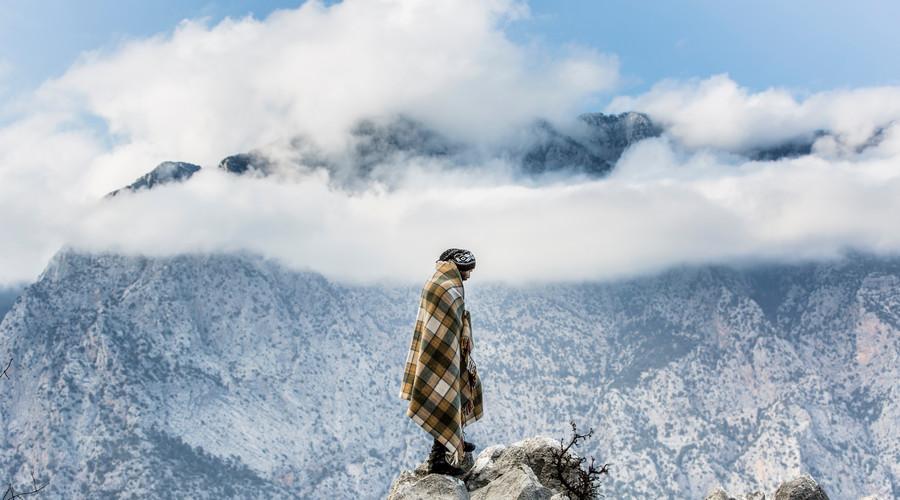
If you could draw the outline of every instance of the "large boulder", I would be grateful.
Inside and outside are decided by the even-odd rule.
[[[508,445],[497,445],[485,448],[474,461],[469,453],[462,468],[468,472],[458,478],[429,473],[425,462],[412,471],[403,471],[392,484],[388,500],[429,498],[446,499],[498,500],[503,499],[536,500],[569,500],[566,490],[557,477],[553,451],[561,449],[559,442],[547,437],[533,437]],[[568,470],[566,478],[574,482],[578,472]]]
[[[472,492],[470,496],[472,500],[506,499],[529,500],[550,500],[556,492],[542,485],[531,468],[523,464],[519,464],[488,484]]]
[[[809,475],[804,475],[784,483],[775,491],[775,500],[828,500],[828,497],[820,486]]]
[[[558,492],[567,491],[558,479],[553,454],[553,450],[560,451],[560,442],[548,437],[539,436],[525,439],[508,446],[493,446],[482,451],[476,460],[474,466],[466,478],[466,482],[470,490],[475,490],[482,487],[521,464],[526,465],[531,469],[541,484]],[[573,483],[577,477],[575,471],[568,471],[566,478]]]
[[[439,474],[429,474],[422,476],[410,471],[403,471],[391,486],[388,500],[466,500],[470,498],[468,491],[464,482],[458,478]]]
[[[470,499],[468,489],[462,478],[438,474],[429,473],[427,461],[421,463],[412,471],[402,471],[392,484],[388,496],[388,500],[402,500],[435,499],[439,500],[450,499]],[[475,464],[471,453],[466,453],[462,469],[469,472]]]

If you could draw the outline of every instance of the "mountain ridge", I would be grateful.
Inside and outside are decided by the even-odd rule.
[[[389,119],[363,119],[351,128],[347,148],[338,154],[322,152],[303,137],[295,137],[276,159],[263,148],[227,156],[218,163],[217,168],[230,174],[266,176],[274,174],[282,164],[301,173],[325,168],[333,185],[347,189],[359,189],[374,181],[390,184],[399,169],[410,159],[444,160],[443,167],[465,169],[484,160],[484,153],[476,152],[472,146],[455,141],[422,123],[403,114]],[[490,154],[486,159],[502,159],[511,163],[524,178],[539,178],[550,175],[577,175],[598,178],[608,175],[627,148],[642,140],[662,136],[666,129],[641,112],[623,112],[618,114],[586,113],[577,116],[573,122],[562,127],[543,119],[536,119],[517,132],[514,137]],[[134,192],[173,182],[186,182],[200,167],[189,163],[168,161],[162,163],[127,186],[108,193],[105,197],[112,197],[123,191]],[[806,136],[792,138],[766,146],[757,146],[741,153],[749,159],[759,161],[772,161],[810,154],[814,141],[828,134],[826,130],[820,130]]]
[[[16,359],[0,398],[4,433],[0,448],[0,467],[26,482],[30,470],[49,479],[56,494],[166,494],[202,497],[210,478],[248,498],[289,496],[382,497],[397,469],[414,466],[427,454],[428,439],[407,417],[396,394],[418,296],[418,287],[346,286],[313,273],[295,272],[253,254],[203,254],[156,258],[80,253],[68,248],[55,256],[36,283],[29,285],[0,324],[0,344]],[[485,419],[471,428],[474,442],[511,442],[526,435],[558,435],[569,418],[599,429],[595,445],[583,451],[619,464],[609,486],[619,496],[703,497],[714,484],[732,491],[772,490],[777,482],[803,472],[819,478],[833,499],[897,495],[899,472],[891,459],[900,449],[895,423],[900,416],[896,361],[900,348],[900,259],[855,256],[834,262],[740,268],[721,266],[685,268],[613,283],[562,284],[525,288],[467,281],[476,356],[485,386]],[[177,477],[180,470],[207,470],[208,478],[180,486],[159,478]],[[777,276],[784,291],[774,303],[762,306],[755,301]],[[229,466],[259,479],[227,482]]]

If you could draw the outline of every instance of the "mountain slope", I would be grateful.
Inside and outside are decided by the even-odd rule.
[[[383,498],[397,469],[414,467],[426,454],[430,441],[406,416],[397,392],[418,298],[418,287],[351,287],[333,283],[316,274],[295,272],[251,254],[187,255],[160,259],[62,251],[20,298],[0,325],[0,344],[16,359],[0,400],[3,427],[0,466],[24,482],[31,468],[60,496],[131,495],[270,497]],[[698,498],[719,484],[732,491],[771,490],[781,481],[806,471],[819,479],[832,498],[888,497],[900,494],[900,395],[896,386],[900,343],[900,260],[856,256],[841,262],[786,266],[686,268],[623,282],[514,288],[472,280],[466,284],[478,363],[485,385],[485,417],[468,430],[475,443],[510,442],[535,434],[564,436],[570,418],[598,430],[585,452],[611,463],[610,496]]]

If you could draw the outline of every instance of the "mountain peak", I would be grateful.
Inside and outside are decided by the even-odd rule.
[[[190,163],[175,161],[165,161],[156,166],[154,169],[138,178],[132,183],[122,188],[117,189],[104,196],[107,198],[111,198],[123,191],[130,191],[134,192],[146,189],[150,189],[156,186],[173,182],[182,182],[188,179],[195,173],[200,170],[200,166]]]
[[[259,153],[253,152],[248,153],[243,153],[229,156],[225,158],[218,164],[218,168],[230,173],[241,175],[251,171],[257,171],[263,175],[268,174],[271,168],[271,161]]]

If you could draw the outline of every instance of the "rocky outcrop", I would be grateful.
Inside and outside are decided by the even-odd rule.
[[[422,463],[414,471],[404,471],[393,481],[387,500],[450,499],[490,500],[509,499],[532,500],[561,500],[568,499],[564,488],[556,475],[552,451],[560,449],[559,442],[547,437],[531,437],[508,446],[497,445],[484,449],[474,461],[471,454],[467,454],[462,468],[467,471],[463,476],[455,477],[428,473],[427,463]]]
[[[810,476],[801,476],[784,483],[775,491],[775,500],[828,500],[828,497],[822,488]]]
[[[553,451],[560,449],[559,442],[547,437],[531,437],[508,446],[497,445],[486,448],[474,460],[471,453],[466,455],[466,459],[462,467],[467,473],[459,477],[428,473],[427,463],[423,463],[411,471],[402,471],[392,484],[387,500],[495,500],[508,499],[531,500],[556,500],[571,499],[556,473]],[[717,488],[706,496],[704,500],[830,500],[823,489],[807,474],[781,484],[772,497],[758,491],[734,497],[722,488]],[[566,477],[574,481],[575,471],[568,471],[574,477]]]
[[[774,500],[829,500],[829,498],[821,487],[809,475],[803,475],[783,483],[779,486],[774,494]],[[705,500],[766,500],[767,496],[762,492],[757,491],[742,496],[734,497],[730,495],[723,489],[718,488],[707,496]]]

